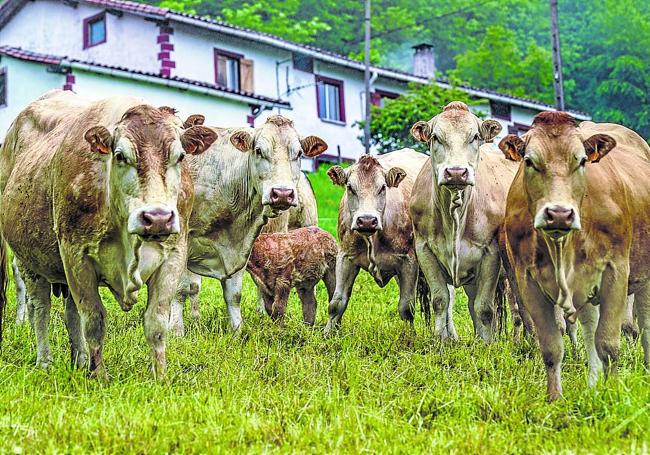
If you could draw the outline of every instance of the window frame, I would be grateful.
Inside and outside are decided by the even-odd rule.
[[[342,125],[346,125],[344,86],[344,82],[345,81],[315,74],[316,99],[317,103],[317,114],[320,120],[324,122]],[[336,86],[338,87],[339,101],[339,118],[338,120],[321,117],[321,108],[319,88],[323,84]]]
[[[220,87],[228,88],[228,86],[220,84],[218,80],[219,76],[218,64],[218,60],[220,56],[225,58],[232,59],[237,61],[237,70],[238,76],[236,89],[231,89],[237,92],[241,92],[241,61],[245,55],[217,48],[213,48],[214,70],[214,80],[216,85]]]
[[[490,103],[490,115],[494,118],[507,121],[512,121],[512,105],[508,103],[504,102],[497,101],[491,100]],[[508,114],[506,115],[498,115],[493,107],[498,104],[508,107]]]
[[[514,134],[518,136],[527,132],[528,131],[532,129],[532,126],[516,122],[513,122],[512,125],[508,125],[508,134]]]
[[[97,14],[88,17],[83,20],[83,50],[87,49],[103,44],[107,42],[107,19],[106,10]],[[91,36],[90,29],[91,24],[99,21],[103,21],[104,25],[104,40],[96,43],[90,43]]]
[[[4,95],[5,96],[0,96],[0,108],[8,107],[8,69],[5,65],[5,67],[0,67],[0,77],[4,77],[4,93],[0,93],[0,95]]]
[[[382,99],[395,99],[399,98],[400,94],[395,92],[388,91],[380,89],[375,89],[371,94],[371,104],[378,107],[384,107],[380,104]]]

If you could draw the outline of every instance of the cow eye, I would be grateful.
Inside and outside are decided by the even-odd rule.
[[[177,163],[181,164],[180,163],[184,160],[186,154],[185,153],[181,153],[183,154],[180,154],[179,159],[178,157]]]
[[[472,139],[470,142],[471,143],[475,142],[479,140],[479,134],[477,133]]]
[[[262,156],[262,152],[261,147],[255,147],[254,151],[256,155],[260,157]]]
[[[524,160],[526,167],[533,169],[536,171],[538,171],[538,170],[533,161],[533,160],[528,157],[525,157]]]
[[[349,183],[345,186],[347,186],[348,191],[352,193],[352,194],[356,194],[350,183]]]
[[[582,158],[579,164],[582,168],[583,167],[586,165],[587,161],[587,157],[582,157]]]
[[[385,191],[387,187],[386,183],[385,185],[384,183],[379,190],[378,193],[380,195],[385,192]]]
[[[118,150],[118,151],[115,152],[114,157],[117,162],[121,164],[126,163],[126,158],[123,152]]]

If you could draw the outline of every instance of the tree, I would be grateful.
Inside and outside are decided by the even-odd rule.
[[[411,84],[405,94],[395,99],[386,99],[383,107],[371,106],[371,144],[377,147],[379,153],[385,153],[405,147],[410,147],[422,152],[426,151],[426,147],[414,141],[410,135],[410,127],[419,120],[428,120],[440,113],[445,105],[452,101],[462,101],[469,105],[481,104],[482,100],[470,98],[468,94],[455,88],[450,89],[441,87],[434,83],[425,85],[417,84]],[[363,121],[358,124],[363,128]]]

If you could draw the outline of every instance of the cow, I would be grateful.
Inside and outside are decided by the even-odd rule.
[[[266,312],[275,320],[282,324],[290,290],[295,287],[302,304],[303,322],[309,325],[314,325],[317,305],[314,289],[317,283],[323,279],[330,299],[333,295],[336,282],[336,266],[337,244],[333,236],[320,228],[312,226],[292,230],[288,232],[261,234],[255,242],[248,262],[247,269],[261,294]]]
[[[279,115],[270,116],[261,126],[253,128],[214,128],[219,137],[205,153],[188,158],[195,189],[194,207],[189,224],[189,242],[187,267],[192,273],[220,280],[228,310],[232,329],[238,331],[242,323],[240,307],[242,279],[253,243],[268,220],[276,217],[300,203],[299,183],[301,178],[300,163],[302,157],[314,157],[327,150],[327,144],[316,136],[300,137],[291,120]]]
[[[314,226],[318,224],[317,209],[314,192],[305,174],[301,172],[297,187],[298,200],[297,205],[292,207],[273,218],[268,218],[262,229],[261,233],[286,232],[291,229],[295,229],[301,227]],[[169,330],[176,335],[183,336],[185,332],[183,317],[183,311],[186,300],[190,300],[191,315],[194,320],[199,319],[199,296],[201,288],[201,276],[187,270],[182,277],[178,292],[172,302],[169,326]],[[258,292],[258,309],[260,313],[265,311],[264,303],[261,293]]]
[[[193,190],[187,166],[183,161],[186,156],[201,154],[216,138],[217,134],[208,128],[197,126],[184,130],[173,109],[152,107],[135,98],[118,96],[91,102],[69,92],[52,91],[33,102],[18,115],[9,129],[0,157],[0,228],[3,238],[15,253],[33,313],[33,323],[37,340],[37,362],[45,368],[51,361],[47,332],[50,314],[50,290],[65,297],[66,317],[74,364],[81,365],[88,363],[93,376],[107,378],[102,352],[105,331],[106,311],[98,291],[99,285],[108,287],[125,312],[137,302],[138,291],[147,284],[148,298],[144,319],[145,336],[152,350],[154,377],[163,378],[166,364],[165,335],[170,303],[180,276],[178,269],[186,261],[187,229],[192,202]],[[6,282],[6,270],[1,268],[0,280]]]
[[[327,172],[334,185],[343,186],[346,190],[340,203],[337,229],[340,244],[336,268],[336,289],[329,305],[329,318],[325,331],[329,332],[339,325],[348,304],[354,282],[360,270],[367,270],[380,287],[384,287],[396,275],[400,290],[398,309],[401,318],[413,328],[413,312],[418,274],[418,266],[413,246],[413,237],[411,221],[408,212],[408,204],[415,177],[428,157],[408,148],[378,156],[364,155],[353,165],[345,169],[340,166],[333,166]]]
[[[411,129],[411,134],[417,141],[427,144],[431,155],[417,177],[410,201],[410,215],[413,221],[415,248],[420,267],[430,289],[431,301],[435,314],[434,334],[444,339],[457,339],[457,334],[449,306],[451,302],[448,286],[463,287],[467,295],[475,334],[488,343],[493,340],[497,323],[495,303],[499,281],[503,281],[502,264],[499,253],[499,230],[504,218],[507,191],[516,171],[516,165],[489,151],[491,144],[482,144],[491,141],[501,130],[500,124],[493,119],[481,120],[462,102],[453,102],[445,106],[440,114],[427,121],[417,121]]]
[[[521,163],[508,195],[505,224],[507,254],[514,268],[518,289],[524,304],[533,318],[547,375],[547,396],[550,402],[562,396],[561,369],[563,345],[560,331],[554,317],[554,307],[560,307],[569,321],[579,319],[582,325],[589,366],[588,384],[596,383],[603,365],[607,376],[616,374],[622,324],[630,294],[634,294],[634,303],[641,331],[646,367],[650,364],[650,204],[650,149],[645,141],[634,132],[619,125],[584,122],[579,127],[573,117],[563,112],[543,112],[534,117],[532,128],[522,138],[512,135],[507,136],[498,144],[507,159]]]

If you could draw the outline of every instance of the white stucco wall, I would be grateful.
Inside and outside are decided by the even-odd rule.
[[[22,110],[32,101],[47,91],[56,88],[62,88],[64,82],[65,76],[61,74],[47,72],[45,66],[41,64],[28,62],[4,56],[1,57],[0,64],[0,68],[6,68],[7,72],[7,93],[8,99],[7,106],[0,107],[0,144],[4,141],[5,134],[11,123],[21,110]]]
[[[140,17],[125,13],[121,17],[110,13],[106,13],[106,42],[83,50],[83,20],[104,11],[102,8],[89,6],[79,3],[77,7],[67,6],[63,2],[50,0],[35,0],[27,3],[0,32],[0,44],[9,45],[32,51],[56,55],[153,72],[157,73],[160,66],[157,56],[160,48],[157,44],[158,28],[156,24]]]

